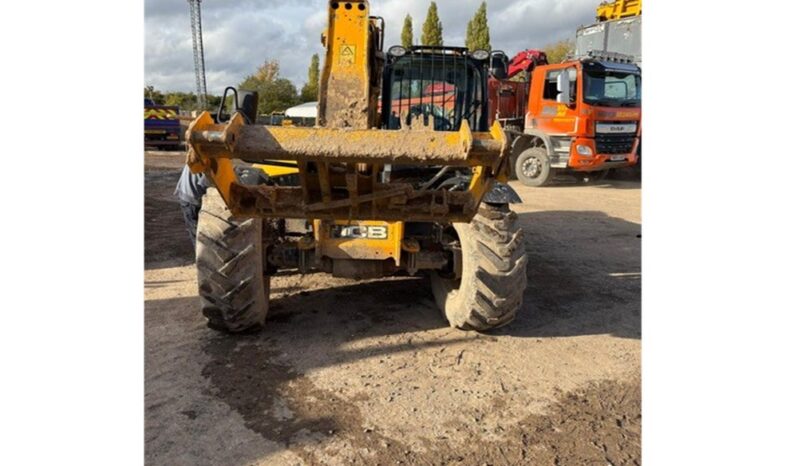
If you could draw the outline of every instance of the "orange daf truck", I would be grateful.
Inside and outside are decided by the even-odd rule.
[[[637,148],[639,144],[641,111],[641,70],[630,57],[610,52],[590,52],[586,57],[557,64],[536,65],[530,72],[529,90],[523,129],[504,127],[513,140],[511,165],[517,178],[524,184],[530,186],[546,186],[558,173],[569,172],[584,178],[601,179],[610,169],[631,166],[637,163]]]

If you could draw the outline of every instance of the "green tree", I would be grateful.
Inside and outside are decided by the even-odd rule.
[[[470,51],[476,50],[471,48],[471,44],[473,43],[474,29],[474,20],[473,18],[468,22],[466,30],[466,39],[465,39],[467,49],[468,47]]]
[[[165,101],[165,97],[163,93],[155,89],[151,84],[150,86],[145,86],[144,91],[144,98],[151,99],[155,104],[159,105],[163,105]]]
[[[267,60],[258,68],[254,74],[247,77],[239,84],[238,88],[253,91],[257,91],[259,95],[259,103],[258,110],[259,114],[269,114],[276,111],[283,111],[292,106],[298,104],[300,100],[295,86],[290,80],[279,77],[279,63],[275,60]]]
[[[433,0],[430,4],[425,21],[423,25],[421,39],[421,44],[427,46],[443,46],[443,39],[442,24],[439,18],[437,6]]]
[[[565,39],[555,43],[549,44],[544,47],[543,50],[546,54],[549,63],[562,63],[574,49],[574,41],[569,39]]]
[[[152,99],[156,105],[177,106],[182,111],[190,112],[198,109],[196,95],[192,92],[162,92],[155,89],[154,86],[146,86],[144,89],[144,97]],[[221,101],[221,96],[207,95],[208,109],[215,110]]]
[[[177,106],[181,108],[185,108],[184,104],[188,95],[188,94],[180,92],[178,93],[167,93],[165,101],[165,105],[170,106]],[[192,98],[194,95],[192,92],[191,94]]]
[[[320,68],[319,55],[315,53],[312,57],[310,66],[308,72],[308,82],[303,87],[301,91],[301,98],[302,102],[310,102],[318,100],[320,72]]]
[[[209,108],[213,110],[217,109],[221,102],[222,98],[223,97],[219,96],[209,95],[211,94],[207,95],[207,104]]]
[[[469,22],[467,26],[466,37],[466,45],[471,51],[480,50],[491,50],[490,35],[487,14],[487,5],[484,0],[473,17]]]
[[[401,35],[401,40],[402,46],[406,48],[410,48],[413,44],[413,38],[414,40],[413,32],[412,17],[408,14],[405,18],[403,27]]]
[[[259,66],[254,75],[254,76],[258,81],[267,82],[271,82],[277,79],[279,75],[280,66],[278,60],[267,60],[260,66]]]
[[[200,110],[197,104],[196,94],[192,92],[170,92],[165,94],[165,105],[172,106],[176,106],[180,108],[180,110],[187,111]],[[211,110],[213,107],[209,107]]]

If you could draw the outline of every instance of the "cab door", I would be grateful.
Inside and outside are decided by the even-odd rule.
[[[537,88],[541,98],[539,110],[536,115],[537,127],[548,134],[557,135],[572,135],[576,133],[578,88],[577,83],[577,66],[565,64],[565,65],[546,67],[542,88]],[[566,96],[565,91],[558,88],[561,73],[567,75],[568,90],[567,94],[568,99],[563,102],[561,98]]]

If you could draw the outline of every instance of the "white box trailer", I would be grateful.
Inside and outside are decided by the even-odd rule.
[[[642,68],[641,34],[642,28],[642,16],[635,16],[616,20],[606,21],[587,26],[583,26],[578,29],[576,34],[575,53],[576,57],[585,57],[592,50],[625,54],[634,57],[634,62]]]

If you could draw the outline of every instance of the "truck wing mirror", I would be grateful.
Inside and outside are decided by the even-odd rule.
[[[559,74],[557,78],[557,87],[558,95],[557,93],[556,101],[561,104],[570,105],[571,101],[570,88],[570,82],[569,75],[567,70],[562,70]]]
[[[496,51],[490,54],[490,60],[489,71],[490,75],[499,80],[507,79],[508,73],[508,66],[509,60],[507,56],[504,52]]]

